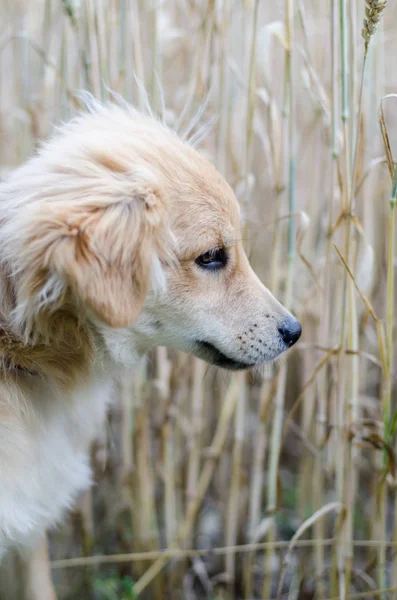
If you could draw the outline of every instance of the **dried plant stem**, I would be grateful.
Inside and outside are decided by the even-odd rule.
[[[159,347],[156,352],[157,358],[157,375],[156,382],[160,401],[164,407],[164,420],[162,428],[162,438],[164,458],[164,511],[165,533],[167,544],[171,544],[175,537],[177,529],[176,483],[174,447],[173,438],[174,421],[171,415],[171,409],[172,401],[170,389],[171,364],[167,355],[167,349],[163,347]]]
[[[397,167],[395,167],[389,204],[389,225],[388,248],[387,296],[386,321],[386,328],[387,368],[385,374],[384,409],[385,413],[384,436],[386,443],[392,444],[391,419],[390,411],[392,392],[393,346],[393,327],[394,307],[395,297],[394,293],[395,245],[395,214],[397,190]],[[397,588],[397,568],[396,561],[392,561],[391,585]],[[397,497],[395,494],[394,513],[394,532],[393,539],[397,542]],[[384,550],[382,557],[386,565],[386,553]],[[397,595],[395,592],[394,596],[396,599]]]
[[[233,448],[231,481],[226,523],[226,545],[235,545],[237,538],[239,520],[240,488],[242,457],[244,437],[247,396],[247,381],[245,373],[240,373],[238,377],[239,385],[239,400],[235,416],[234,444]],[[251,166],[251,154],[253,138],[253,126],[256,103],[256,47],[259,7],[259,0],[255,0],[252,15],[252,22],[251,37],[248,55],[248,74],[245,143],[245,148],[242,167],[244,176],[244,214],[247,215],[249,200],[249,173]],[[226,559],[226,570],[229,580],[229,592],[232,593],[235,579],[235,558],[233,554],[229,554]],[[244,224],[243,239],[247,248],[246,227]]]
[[[344,295],[345,309],[349,311],[348,318],[349,326],[347,336],[348,347],[357,354],[350,356],[349,363],[349,386],[345,389],[348,395],[347,418],[348,423],[356,422],[360,415],[359,392],[359,357],[357,353],[359,348],[357,312],[356,305],[356,294],[353,281],[349,280],[347,288],[348,298]],[[352,475],[348,478],[345,492],[346,496],[347,516],[346,522],[345,575],[345,594],[349,595],[353,560],[353,515],[357,485],[357,481],[355,464],[358,464],[360,453],[358,447],[350,446],[347,452],[347,469]],[[348,188],[348,215],[353,215],[355,208],[355,197],[356,177],[360,132],[360,122],[362,110],[362,102],[366,61],[367,54],[365,50],[362,66],[357,115],[352,127],[351,144],[353,148],[352,157],[352,164],[350,184]],[[346,237],[345,255],[348,263],[350,259],[352,241],[352,226],[348,217]],[[354,40],[356,32],[354,25],[355,19],[355,13],[351,11],[351,36]],[[355,73],[353,73],[353,80],[351,104],[354,108],[356,99],[355,88]],[[351,60],[355,65],[355,46],[354,42],[350,45],[352,49]],[[346,169],[346,177],[349,177],[348,167]],[[347,273],[345,273],[345,283],[347,280]],[[346,136],[343,141],[347,144]],[[345,319],[345,312],[342,318]],[[348,166],[347,156],[346,165]],[[343,339],[341,343],[343,348]]]
[[[391,423],[391,403],[392,381],[393,353],[393,324],[394,302],[394,270],[395,266],[394,262],[395,246],[395,215],[396,199],[397,177],[397,170],[395,167],[395,173],[393,178],[392,191],[389,204],[389,217],[388,250],[387,291],[386,324],[386,365],[385,380],[384,403],[384,435],[386,443],[391,443],[390,437],[391,433],[390,429]]]
[[[146,561],[150,562],[164,556],[171,558],[187,558],[204,557],[209,554],[213,554],[217,556],[223,556],[229,552],[245,554],[254,551],[261,551],[265,549],[270,545],[276,550],[288,549],[291,541],[281,540],[274,543],[263,542],[259,543],[239,545],[235,547],[219,547],[208,549],[169,549],[156,551],[109,555],[99,555],[56,560],[51,562],[51,569],[65,569],[84,566],[94,566],[102,564],[113,564],[137,561]],[[382,543],[377,540],[357,540],[354,545],[359,548],[368,547],[374,547]],[[306,539],[299,539],[294,542],[294,547],[307,548],[313,546],[313,541]],[[326,547],[332,546],[335,542],[335,538],[325,538],[320,541]],[[387,547],[395,547],[392,541],[386,544]]]
[[[153,472],[151,463],[150,435],[148,413],[150,408],[147,399],[148,382],[147,378],[146,367],[144,364],[135,380],[134,401],[134,432],[133,432],[135,467],[132,486],[134,491],[134,546],[141,550],[157,550],[159,544],[157,522],[155,507]],[[138,564],[137,569],[139,573],[145,566]],[[161,584],[160,580],[156,585]]]
[[[349,299],[349,318],[348,347],[355,353],[349,357],[350,379],[348,391],[348,423],[356,423],[360,417],[359,390],[359,359],[358,350],[359,346],[358,331],[358,323],[356,301],[356,292],[353,281],[349,279],[348,287]],[[353,527],[354,523],[353,518],[356,498],[357,484],[357,473],[356,464],[358,464],[360,453],[358,447],[351,445],[347,457],[347,468],[351,475],[347,483],[346,490],[346,507],[347,511],[346,522],[346,580],[345,587],[347,596],[349,595],[353,565],[353,540],[354,534]]]
[[[266,600],[271,597],[272,583],[273,574],[272,563],[272,559],[274,555],[274,549],[273,545],[276,538],[276,526],[275,521],[271,515],[267,524],[267,534],[266,538],[269,545],[266,549],[265,556],[264,564],[263,581],[261,593],[262,593],[262,600]]]
[[[349,88],[350,94],[350,113],[353,117],[351,123],[351,137],[350,142],[351,144],[350,151],[352,163],[354,165],[354,155],[357,150],[357,145],[359,133],[359,121],[355,119],[358,94],[357,95],[358,88],[357,75],[358,71],[355,67],[357,63],[357,0],[350,0],[349,5],[349,64],[352,65],[350,72],[350,84]],[[361,112],[359,107],[358,112],[359,114]]]
[[[340,0],[339,5],[340,28],[341,66],[341,112],[343,135],[344,178],[344,193],[342,199],[342,210],[344,214],[349,214],[349,205],[351,197],[351,185],[349,129],[348,94],[348,82],[347,27],[347,5],[346,0]],[[346,444],[343,433],[346,413],[345,401],[347,388],[347,369],[343,357],[343,351],[338,356],[338,371],[339,381],[337,413],[337,428],[335,433],[338,450],[336,466],[336,484],[339,501],[343,504],[345,500]],[[339,580],[339,593],[342,600],[346,597],[345,569],[346,565],[347,552],[346,529],[341,534],[337,548],[337,564]],[[346,346],[346,336],[348,303],[347,290],[347,275],[345,271],[343,275],[342,300],[342,317],[340,341],[340,347],[344,350]],[[349,265],[351,230],[351,225],[349,217],[346,223],[345,240],[345,256]]]
[[[95,33],[97,40],[97,45],[100,81],[100,91],[102,100],[109,100],[109,91],[106,86],[110,79],[107,56],[109,52],[106,33],[106,21],[104,1],[102,0],[98,0],[94,9],[96,9],[95,28]]]
[[[308,494],[308,489],[318,487],[313,485],[313,468],[316,457],[307,451],[305,458],[301,462],[300,466],[297,510],[300,520],[304,520],[307,515],[307,510],[312,508],[312,499]],[[301,432],[304,439],[313,442],[313,428],[315,416],[317,386],[315,384],[305,391],[305,400],[302,405],[300,424]],[[315,349],[306,351],[302,358],[302,363],[303,381],[307,381],[312,373],[312,367],[316,360],[315,358],[316,354]],[[315,339],[317,332],[317,324],[308,319],[305,331],[305,335],[309,339]]]
[[[273,395],[273,390],[272,373],[269,376],[264,378],[262,382],[257,416],[258,422],[258,427],[254,442],[254,453],[251,471],[249,508],[249,538],[252,543],[257,538],[261,515],[261,510],[263,498],[263,491],[265,464],[265,458],[268,442],[267,423],[268,411],[271,398]],[[246,568],[246,575],[244,579],[245,585],[245,594],[247,598],[253,597],[252,590],[253,580],[252,565],[254,558],[254,553],[249,553],[245,562]]]
[[[350,177],[350,168],[348,154],[349,142],[348,118],[347,78],[346,9],[346,1],[340,0],[342,75],[342,114],[345,166],[345,184],[347,201],[342,206],[348,217],[346,228],[345,255],[348,264],[350,260],[352,228],[350,218],[354,210],[354,201],[355,179],[360,128],[360,120],[362,108],[362,100],[364,76],[368,45],[366,44],[365,48],[359,96],[359,105],[357,119],[356,136],[351,136],[351,140],[355,139],[353,155],[353,164]],[[343,297],[342,304],[343,308],[342,315],[341,348],[344,348],[345,340],[345,323],[349,322],[349,330],[348,335],[350,343],[357,349],[358,345],[355,300],[355,295],[352,283],[350,283],[351,293],[347,297],[347,272],[344,276]],[[350,589],[351,547],[348,551],[349,541],[353,537],[351,515],[347,522],[346,533],[347,537],[345,550],[340,549],[339,560],[339,566],[340,576],[343,563],[348,565],[344,576],[344,593],[348,594]],[[352,361],[350,396],[351,411],[350,418],[358,417],[358,355]],[[354,478],[350,478],[348,488],[344,492],[342,484],[345,480],[343,452],[339,468],[340,498],[346,493],[349,500],[350,513],[353,511],[356,482]],[[344,396],[347,390],[346,385],[345,372],[339,358],[340,371],[339,404],[339,427],[343,427],[344,417]],[[354,460],[356,453],[351,449],[350,460]],[[347,322],[347,310],[351,311]],[[343,439],[339,440],[343,445]],[[352,100],[354,104],[354,95]]]
[[[231,76],[230,69],[227,63],[227,58],[229,46],[229,32],[230,26],[232,5],[224,3],[222,14],[223,18],[221,22],[221,50],[220,73],[219,96],[219,113],[220,117],[219,128],[219,133],[217,140],[216,163],[221,173],[226,173],[227,144],[227,135],[229,126],[230,114],[230,82]]]
[[[191,511],[193,506],[196,501],[197,489],[200,471],[201,455],[202,450],[201,445],[201,440],[203,421],[204,395],[203,382],[206,366],[204,362],[195,358],[193,369],[193,378],[192,401],[191,415],[192,433],[192,438],[190,443],[188,467],[187,478],[187,514]]]
[[[236,545],[240,517],[240,492],[242,461],[242,456],[244,440],[244,429],[247,400],[247,392],[246,373],[239,373],[237,377],[239,385],[239,395],[235,417],[234,442],[232,457],[232,465],[227,517],[226,520],[226,535],[225,537],[226,545],[231,546]],[[235,554],[229,553],[226,558],[226,570],[229,579],[230,593],[233,589],[235,580]]]
[[[132,377],[125,377],[121,383],[120,403],[121,413],[121,453],[122,491],[123,499],[129,511],[132,530],[134,527],[135,522],[134,505],[134,493],[133,480],[134,464],[133,441],[133,433],[134,429],[133,418],[134,414],[133,407],[133,403],[134,383]]]
[[[331,260],[332,238],[331,233],[334,216],[334,212],[339,150],[337,137],[338,117],[338,31],[337,27],[338,17],[337,0],[332,0],[330,14],[331,62],[332,100],[331,142],[331,174],[330,197],[328,209],[327,234],[325,256],[325,278],[324,285],[325,313],[320,332],[320,338],[323,343],[330,339],[332,312],[331,307],[333,303],[333,292],[331,266]],[[329,369],[327,364],[320,374],[318,386],[318,400],[315,437],[317,447],[322,449],[327,435],[327,401],[329,397],[328,384]],[[324,579],[325,564],[324,559],[324,549],[320,543],[316,543],[315,550],[316,592],[319,600],[325,597]],[[313,501],[315,509],[319,509],[324,503],[324,476],[321,461],[317,459],[315,463],[313,482]],[[315,521],[314,530],[316,542],[325,536],[323,519]]]
[[[133,37],[134,51],[134,69],[136,76],[142,85],[143,89],[146,89],[146,81],[144,65],[143,52],[141,34],[141,5],[140,0],[135,0],[135,13],[131,10],[131,29],[134,33]],[[141,90],[139,90],[138,95],[137,104],[142,111],[145,107],[145,100],[142,94]]]
[[[101,98],[101,74],[99,64],[99,60],[98,39],[96,27],[96,12],[93,0],[86,0],[85,4],[87,13],[86,16],[86,22],[87,30],[86,34],[88,39],[88,45],[90,49],[91,81],[91,90],[95,97]]]
[[[283,566],[280,575],[277,594],[277,600],[281,600],[282,597],[283,585],[285,578],[286,572],[295,543],[303,534],[307,529],[313,526],[318,519],[322,518],[330,512],[334,511],[338,513],[343,513],[344,509],[343,505],[337,502],[333,502],[322,507],[306,520],[300,526],[291,539],[289,547],[283,562]]]
[[[394,287],[394,266],[395,226],[394,222],[395,214],[396,192],[397,170],[394,163],[386,124],[383,109],[383,101],[387,96],[380,102],[379,121],[390,175],[392,179],[392,191],[389,204],[389,225],[388,246],[387,267],[386,328],[386,340],[383,364],[383,436],[386,444],[391,444],[391,406],[392,372],[393,345],[392,341],[393,323]],[[387,539],[387,502],[388,498],[386,480],[382,477],[379,487],[379,505],[377,529],[381,532],[382,538]],[[381,586],[385,588],[386,576],[386,553],[383,548],[379,548],[378,557],[378,580]],[[387,469],[388,458],[387,453],[383,452],[383,469]]]
[[[213,475],[216,466],[216,462],[223,448],[228,433],[229,425],[235,411],[239,396],[239,383],[237,378],[233,378],[229,387],[223,406],[216,431],[214,435],[210,449],[199,478],[195,500],[191,505],[183,523],[178,532],[178,543],[183,543],[192,530],[200,505]],[[168,563],[170,558],[166,556],[158,558],[154,564],[147,570],[137,582],[134,587],[134,592],[138,595],[146,588]],[[170,548],[178,548],[176,544]]]
[[[252,478],[250,488],[252,492],[250,499],[249,524],[250,539],[253,540],[255,538],[256,530],[260,520],[262,493],[264,469],[264,459],[266,451],[267,439],[265,422],[260,420],[261,427],[259,429],[260,434],[256,436],[255,443],[254,455],[251,474]]]
[[[157,0],[152,0],[150,10],[151,8],[152,24],[152,71],[150,88],[151,92],[151,105],[155,114],[161,114],[162,103],[161,99],[162,61],[161,40],[159,22],[160,16],[160,12]]]
[[[253,137],[253,128],[256,100],[256,58],[257,36],[258,23],[259,5],[259,0],[255,0],[252,18],[252,25],[251,42],[249,56],[247,91],[246,121],[245,142],[245,149],[243,161],[243,170],[245,185],[244,205],[247,210],[249,200],[248,195],[249,188],[248,179],[251,163],[251,156]]]
[[[286,0],[286,17],[285,92],[284,96],[285,108],[284,113],[287,117],[288,153],[287,161],[288,169],[289,211],[290,215],[295,214],[295,140],[294,117],[294,104],[295,100],[293,82],[293,50],[294,38],[293,34],[294,0]],[[282,436],[287,370],[287,364],[283,363],[280,370],[274,410],[270,444],[268,484],[267,511],[271,514],[278,509],[278,471]],[[285,297],[284,303],[287,308],[291,308],[292,288],[294,279],[295,257],[295,219],[292,215],[289,219],[288,234],[288,264]],[[270,581],[266,582],[266,572],[263,592],[270,587]],[[270,556],[267,556],[267,569],[269,569]]]
[[[293,0],[286,0],[286,20],[288,24],[288,37],[287,41],[285,78],[284,107],[283,111],[285,127],[288,131],[289,146],[288,169],[289,191],[289,210],[290,214],[295,212],[294,201],[295,203],[295,174],[293,150],[294,144],[294,138],[293,127],[288,124],[292,118],[293,96],[292,81],[291,58]],[[270,457],[268,497],[267,506],[269,512],[273,512],[277,506],[277,481],[276,472],[278,467],[279,451],[279,444],[282,428],[284,400],[286,371],[280,368],[279,386],[277,392],[276,402],[271,441],[271,452]],[[285,304],[288,308],[291,303],[292,281],[294,261],[295,236],[294,235],[294,217],[290,217],[289,221],[288,238],[288,270],[285,297]],[[272,281],[276,288],[276,275]]]

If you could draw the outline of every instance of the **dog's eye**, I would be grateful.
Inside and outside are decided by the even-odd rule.
[[[218,249],[213,249],[199,256],[195,261],[197,265],[208,270],[218,270],[223,268],[226,264],[228,259],[226,251],[224,248],[216,248]]]

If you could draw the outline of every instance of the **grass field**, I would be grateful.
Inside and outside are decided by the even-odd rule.
[[[70,118],[83,105],[78,92],[86,89],[103,101],[115,101],[115,92],[144,111],[151,110],[207,154],[232,185],[243,209],[245,246],[262,281],[301,319],[304,336],[288,358],[255,373],[228,375],[190,357],[159,348],[140,371],[122,383],[105,433],[92,450],[97,485],[83,497],[64,525],[50,535],[54,577],[60,600],[166,599],[175,600],[397,598],[396,389],[393,330],[396,306],[394,290],[397,124],[397,6],[390,0],[254,0],[0,0],[0,175],[31,155],[39,138],[48,135],[54,123]]]

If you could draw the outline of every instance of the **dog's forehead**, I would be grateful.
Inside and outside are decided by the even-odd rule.
[[[195,150],[185,145],[176,144],[170,148],[171,155],[173,150],[175,154],[174,161],[162,163],[167,174],[166,180],[169,186],[166,194],[174,227],[185,232],[201,229],[212,228],[223,232],[239,230],[241,217],[239,205],[232,189],[213,164]]]
[[[191,218],[209,218],[228,223],[234,228],[239,226],[241,217],[239,204],[231,188],[221,174],[211,165],[204,163],[206,168],[198,170],[182,189],[178,190],[176,206],[174,207],[178,213],[182,209],[178,201],[182,199],[183,207],[183,212]]]
[[[171,212],[173,227],[185,235],[189,235],[198,232],[207,230],[216,231],[218,236],[222,235],[226,244],[240,228],[240,209],[236,199],[231,191],[227,195],[222,193],[218,190],[210,192],[203,193],[203,189],[196,192],[192,189],[188,195],[183,194],[172,202]]]
[[[212,188],[211,193],[208,189],[204,194],[202,190],[195,193],[192,189],[188,196],[183,195],[178,199],[174,200],[172,210],[172,228],[177,239],[181,255],[190,258],[192,254],[205,252],[214,247],[233,245],[240,236],[240,212],[238,203],[229,187],[226,193],[220,193],[220,189]]]

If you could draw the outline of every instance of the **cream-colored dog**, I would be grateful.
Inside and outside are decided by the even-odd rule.
[[[89,444],[102,426],[115,377],[134,366],[152,346],[163,345],[187,352],[227,369],[244,369],[272,360],[294,343],[302,332],[298,323],[263,286],[250,267],[241,245],[239,208],[232,191],[220,174],[201,156],[160,123],[129,108],[97,106],[61,128],[25,165],[14,171],[0,187],[0,359],[1,369],[0,392],[0,554],[17,547],[25,552],[38,544],[46,529],[58,521],[83,489],[90,485]]]

